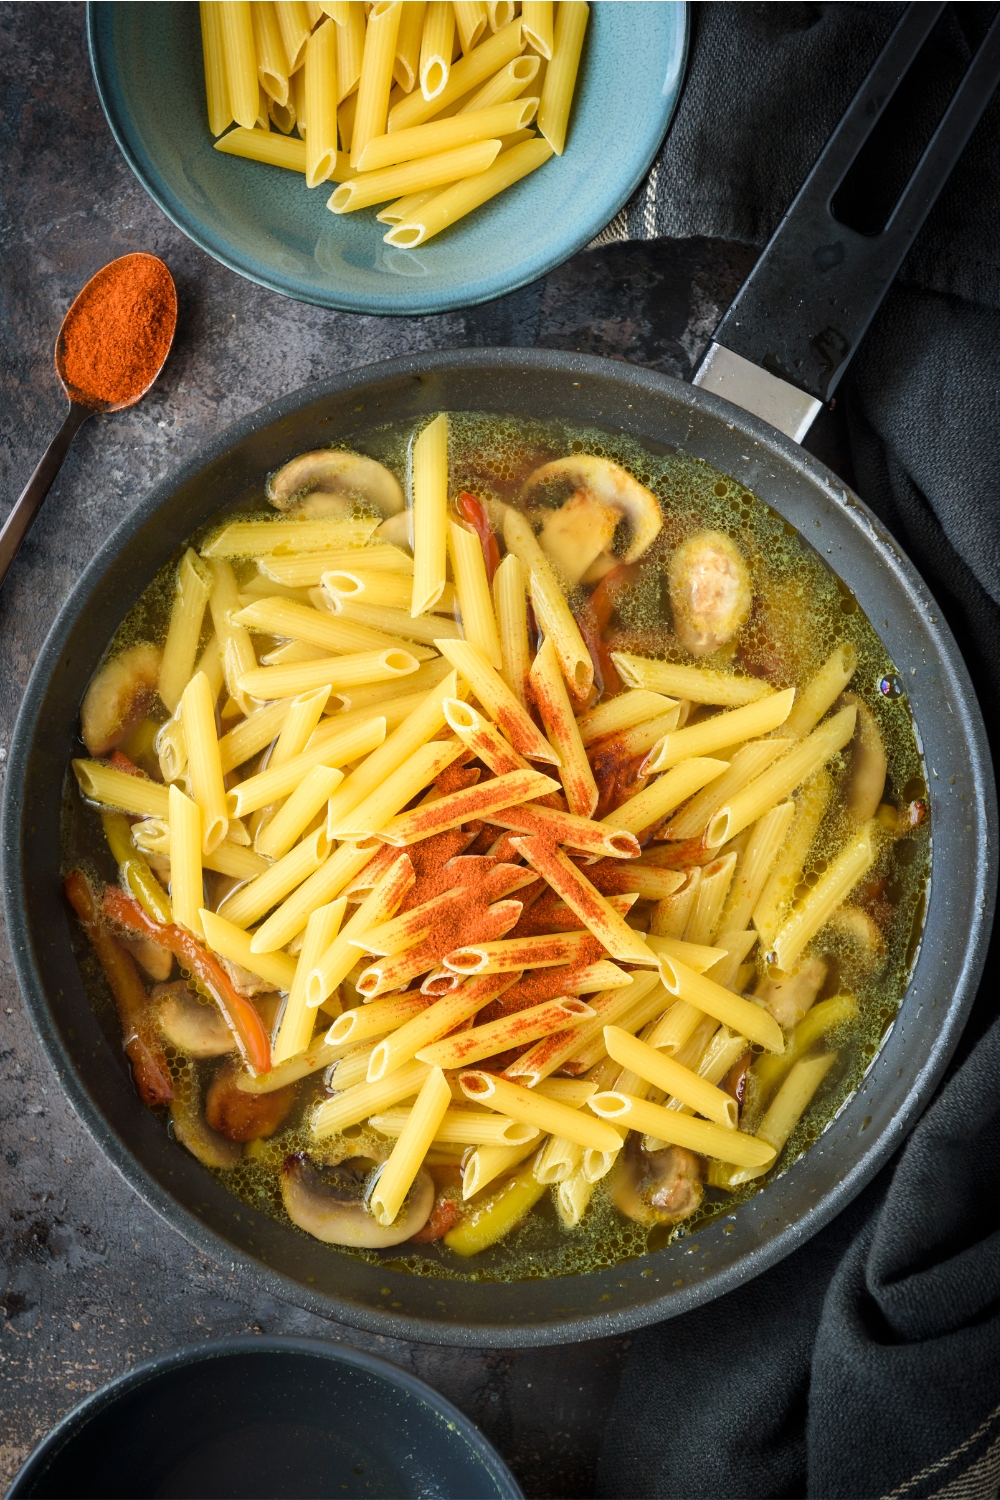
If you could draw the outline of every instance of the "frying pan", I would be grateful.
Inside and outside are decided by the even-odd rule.
[[[994,25],[881,234],[864,234],[833,218],[829,202],[942,7],[918,4],[904,16],[730,314],[723,320],[694,388],[648,370],[579,354],[499,348],[429,353],[370,366],[274,402],[228,430],[143,500],[91,562],[52,628],[26,690],[10,752],[3,816],[5,900],[17,974],[38,1036],[65,1092],[108,1157],[139,1194],[183,1235],[277,1297],[383,1335],[448,1344],[529,1346],[614,1334],[691,1309],[759,1273],[798,1246],[843,1208],[902,1142],[944,1071],[977,988],[992,918],[996,881],[994,784],[984,728],[967,671],[939,610],[910,562],[861,500],[796,442],[835,384],[998,79],[1000,35]],[[261,477],[301,451],[344,439],[378,421],[410,422],[442,409],[553,416],[628,432],[658,453],[673,445],[738,479],[782,513],[850,586],[898,666],[925,757],[931,810],[932,862],[925,927],[901,1009],[859,1090],[806,1154],[741,1208],[658,1252],[582,1276],[508,1283],[420,1277],[337,1253],[237,1202],[138,1102],[118,1042],[103,1031],[80,978],[59,883],[60,791],[73,752],[82,692],[127,609],[191,533],[219,509],[259,496]]]

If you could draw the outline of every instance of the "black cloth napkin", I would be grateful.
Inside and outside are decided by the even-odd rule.
[[[994,1497],[1000,1488],[1000,1025],[997,1000],[1000,946],[994,937],[977,1003],[948,1077],[905,1147],[839,1218],[783,1263],[722,1300],[638,1334],[607,1431],[598,1487],[599,1496],[947,1497],[958,1500]],[[858,491],[900,541],[930,585],[954,631],[976,684],[995,758],[1000,754],[1000,97],[987,111],[875,321],[842,388]],[[903,11],[897,4],[696,4],[689,73],[675,123],[651,176],[600,239],[620,238],[718,236],[763,244]],[[919,96],[935,120],[997,7],[960,4],[946,9],[923,59]],[[889,143],[905,159],[909,140]]]

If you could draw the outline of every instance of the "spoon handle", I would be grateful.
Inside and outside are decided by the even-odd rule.
[[[0,530],[0,583],[1,587],[26,536],[59,470],[79,428],[93,413],[92,408],[76,402],[71,402],[66,418],[53,439]]]

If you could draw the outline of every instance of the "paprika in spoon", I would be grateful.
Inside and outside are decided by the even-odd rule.
[[[135,404],[150,389],[164,364],[174,336],[177,314],[176,288],[168,268],[157,256],[134,252],[105,265],[82,289],[65,316],[55,346],[55,369],[71,401],[66,418],[0,531],[0,582],[1,586],[82,423],[95,413],[117,411]]]

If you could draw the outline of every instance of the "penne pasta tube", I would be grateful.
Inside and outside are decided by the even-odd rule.
[[[238,124],[249,129],[254,126],[258,113],[258,81],[251,8],[247,0],[228,0],[217,8],[225,66],[230,109]]]
[[[304,72],[300,67],[298,72],[289,77],[289,93],[288,108],[290,115],[294,114],[294,123],[300,137],[304,140],[306,135]]]
[[[208,120],[211,133],[216,137],[227,129],[233,119],[230,103],[222,36],[221,15],[221,4],[201,0],[200,15]]]
[[[393,572],[368,573],[359,567],[355,571],[333,570],[324,573],[322,581],[324,592],[330,596],[335,615],[344,599],[364,603],[385,606],[398,609],[409,608],[412,590],[412,571],[408,574]],[[441,613],[454,611],[456,601],[454,586],[447,583],[434,610]]]
[[[283,900],[291,891],[295,889],[326,860],[330,845],[324,827],[306,837],[287,854],[270,866],[267,871],[241,887],[225,899],[220,908],[220,914],[237,927],[246,928]],[[262,947],[253,951],[266,951]]]
[[[495,814],[514,804],[552,790],[556,784],[552,779],[535,771],[528,770],[514,772],[461,790],[397,816],[378,829],[378,836],[384,841],[398,847],[417,842],[473,819],[489,820]]]
[[[255,1076],[242,1072],[236,1075],[236,1087],[242,1092],[253,1094],[264,1094],[275,1091],[330,1066],[340,1056],[340,1049],[331,1048],[318,1037],[314,1037],[306,1047],[294,1055],[275,1064],[269,1072]]]
[[[202,908],[200,915],[206,942],[213,951],[232,962],[241,966],[281,991],[289,991],[294,980],[296,964],[294,959],[283,953],[257,954],[251,951],[249,934],[228,921],[219,914]]]
[[[448,417],[442,413],[425,426],[412,444],[410,455],[410,484],[413,519],[414,567],[411,616],[417,617],[432,609],[439,599],[445,585],[447,542],[447,509],[449,485]]]
[[[828,1053],[803,1059],[793,1066],[757,1129],[756,1139],[771,1146],[777,1155],[783,1148],[837,1057],[837,1053]],[[768,1167],[751,1164],[739,1164],[739,1170],[721,1168],[713,1163],[708,1178],[710,1184],[731,1190],[761,1175]]]
[[[562,998],[549,1001],[427,1045],[417,1052],[418,1059],[443,1068],[462,1068],[510,1049],[580,1024],[594,1017],[590,1006],[577,998]]]
[[[280,731],[293,699],[288,698],[274,701],[254,712],[231,730],[218,742],[223,772],[228,772],[243,764],[257,754],[274,740]]]
[[[795,800],[792,823],[784,844],[773,863],[765,884],[753,909],[753,921],[766,946],[770,945],[779,925],[781,914],[791,899],[803,872],[804,864],[826,812],[832,790],[832,778],[824,767],[802,785]]]
[[[309,127],[306,142],[306,187],[313,188],[334,175],[338,167],[337,81],[337,58],[338,28],[332,20],[323,21],[311,35],[306,48],[304,65],[305,109]]]
[[[604,1031],[605,1044],[611,1057],[649,1083],[680,1100],[699,1114],[727,1129],[736,1130],[738,1122],[737,1102],[732,1096],[671,1057],[615,1026],[605,1026]]]
[[[537,1126],[541,1131],[562,1136],[586,1148],[615,1152],[621,1148],[622,1139],[613,1128],[586,1113],[534,1092],[508,1079],[485,1072],[473,1070],[461,1074],[459,1081],[465,1095],[474,1102],[487,1104],[492,1108],[523,1123]],[[592,1107],[596,1094],[588,1103]]]
[[[463,629],[466,640],[478,648],[497,671],[502,669],[502,656],[482,546],[478,536],[465,526],[449,522],[449,547]]]
[[[648,972],[633,975],[633,984],[628,989],[609,990],[588,1001],[594,1013],[594,1019],[571,1031],[545,1038],[512,1062],[505,1071],[505,1076],[522,1082],[530,1088],[535,1088],[577,1054],[583,1046],[599,1036],[603,1053],[603,1027],[607,1024],[617,1024],[637,1013],[637,1005],[644,1002],[663,1005],[663,991],[657,974]]]
[[[332,1045],[355,1044],[376,1037],[380,1038],[427,1010],[429,1001],[420,994],[409,994],[389,997],[344,1011],[333,1023],[327,1032],[326,1041]]]
[[[340,27],[337,52],[337,102],[339,107],[351,96],[350,102],[356,107],[357,96],[355,92],[360,81],[365,42],[366,20],[364,8],[359,0],[346,0],[343,4],[336,7],[337,13],[330,12],[332,18]],[[342,143],[342,148],[345,152],[350,150],[350,133]],[[350,124],[353,131],[354,109],[350,116]]]
[[[583,1147],[562,1137],[550,1136],[534,1162],[533,1169],[536,1181],[547,1186],[562,1182],[571,1176],[581,1166],[583,1155]]]
[[[424,0],[407,0],[402,4],[393,65],[393,76],[405,93],[411,93],[419,81],[421,41],[427,7]]]
[[[557,1211],[564,1228],[571,1229],[576,1228],[581,1221],[592,1198],[595,1184],[581,1165],[568,1177],[558,1183],[555,1198]]]
[[[307,775],[278,811],[267,823],[258,835],[256,841],[256,851],[273,860],[280,860],[292,847],[326,805],[333,792],[344,778],[338,770],[316,765]]]
[[[237,622],[252,629],[307,642],[334,654],[354,654],[398,648],[400,644],[393,634],[373,629],[362,622],[353,621],[294,601],[277,598],[266,598],[254,602],[240,611]]]
[[[516,750],[528,759],[559,765],[558,753],[548,744],[508,685],[481,651],[469,642],[440,639],[436,644],[441,653],[469,683],[473,694]]]
[[[479,1146],[463,1164],[463,1200],[467,1201],[500,1175],[511,1171],[528,1157],[534,1155],[538,1147],[538,1138],[534,1137],[529,1142],[514,1146]],[[535,1183],[538,1198],[542,1194],[545,1186]],[[519,1204],[519,1215],[528,1211]],[[477,1242],[469,1253],[475,1253],[479,1247]]]
[[[73,759],[71,765],[82,795],[87,800],[141,817],[169,818],[168,788],[145,777],[138,777],[116,769],[97,760]]]
[[[476,757],[482,760],[495,775],[503,775],[518,769],[530,769],[528,761],[504,739],[497,727],[476,710],[463,701],[453,698],[445,701],[444,708],[446,720]],[[551,794],[541,799],[541,806],[561,808],[563,803],[562,794]],[[569,815],[574,826],[579,825],[580,829],[593,827],[589,820]],[[536,831],[534,826],[520,831]]]
[[[663,739],[677,729],[681,721],[681,704],[677,703],[670,709],[653,719],[647,720],[617,734],[614,740],[614,747],[621,757],[633,757],[656,749]],[[724,756],[726,752],[720,752],[720,756]]]
[[[509,23],[514,17],[517,11],[515,0],[486,0],[486,7],[490,28],[494,33]]]
[[[170,712],[176,712],[184,688],[193,674],[205,612],[212,586],[211,572],[192,549],[188,547],[178,567],[174,598],[161,664],[159,682],[159,695]]]
[[[676,1057],[681,1055],[692,1039],[701,1023],[705,1021],[705,1013],[687,1001],[677,1000],[666,1009],[646,1039],[650,1046],[667,1052]]]
[[[440,187],[433,187],[417,193],[408,194],[383,208],[376,215],[376,220],[381,223],[392,225],[402,222],[420,209],[440,192]]]
[[[537,109],[537,99],[514,100],[424,124],[373,139],[358,157],[357,170],[363,173],[373,173],[404,163],[431,157],[482,141],[499,138],[529,126]],[[454,173],[447,181],[470,175],[469,169]]]
[[[582,852],[617,858],[634,858],[639,846],[632,833],[606,828],[588,819],[542,806],[534,802],[497,811],[491,815],[491,821],[500,827],[508,828],[519,833],[535,835]],[[652,874],[674,876],[675,872],[646,870],[646,876]],[[638,879],[640,875],[639,866],[631,867]]]
[[[227,808],[230,817],[241,817],[290,794],[309,771],[316,765],[331,766],[344,765],[371,751],[382,742],[385,732],[385,718],[378,717],[334,733],[279,767],[267,769],[240,783],[227,794]]]
[[[515,59],[500,70],[479,89],[460,109],[457,117],[476,111],[485,110],[495,105],[506,103],[521,96],[538,74],[540,65],[538,58],[525,55]]]
[[[373,1049],[368,1068],[368,1077],[372,1082],[392,1073],[413,1059],[418,1051],[438,1040],[472,1017],[516,981],[519,974],[507,974],[500,976],[488,976],[472,979],[451,994],[429,1005],[420,1013],[388,1036]]]
[[[238,680],[240,691],[251,697],[266,700],[304,693],[324,685],[334,689],[405,677],[418,669],[419,663],[411,653],[400,648],[388,650],[361,652],[346,656],[284,666],[259,668],[243,673]]]
[[[718,922],[718,930],[725,932],[743,931],[749,924],[751,916],[771,872],[776,858],[787,838],[795,813],[795,804],[789,800],[778,804],[767,813],[754,825]]]
[[[249,714],[254,706],[240,690],[239,681],[244,673],[256,667],[256,657],[249,633],[232,618],[239,610],[239,596],[236,578],[231,564],[225,558],[213,557],[210,562],[213,579],[213,586],[209,602],[215,633],[218,640],[226,688],[245,714]]]
[[[371,1115],[385,1110],[418,1093],[430,1071],[423,1063],[411,1062],[389,1077],[372,1084],[364,1083],[357,1084],[318,1105],[312,1117],[312,1133],[315,1140],[338,1134],[352,1125],[359,1124]]]
[[[680,666],[625,653],[612,652],[612,659],[623,681],[632,687],[646,689],[695,702],[735,708],[757,701],[775,690],[762,679],[743,677],[699,667]]]
[[[530,596],[537,620],[544,632],[552,637],[571,698],[581,704],[588,698],[593,684],[593,664],[554,569],[542,550],[527,519],[511,507],[506,512],[504,520],[504,537],[508,550],[519,557],[528,576]],[[514,148],[512,154],[539,154],[542,142],[528,142]]]
[[[656,965],[656,957],[647,946],[641,934],[629,927],[621,915],[557,846],[545,842],[539,837],[522,837],[511,840],[514,846],[530,866],[543,876],[594,936],[600,940],[612,958],[640,965]]]
[[[364,933],[360,933],[351,939],[352,944],[364,953],[390,957],[406,951],[423,942],[441,910],[463,895],[465,887],[457,886],[424,902]]]
[[[669,993],[685,1001],[772,1052],[784,1052],[784,1039],[780,1027],[771,1014],[761,1006],[725,989],[704,974],[697,974],[680,960],[660,954],[660,972],[663,984]]]
[[[857,667],[857,652],[849,641],[838,646],[820,669],[803,688],[787,721],[788,732],[804,737],[813,730],[850,681]]]
[[[680,940],[665,936],[650,934],[646,940],[650,948],[657,954],[665,954],[669,957],[678,958],[697,973],[705,972],[728,955],[724,947],[702,944],[691,941]]]
[[[450,105],[459,101],[519,55],[522,50],[520,20],[514,20],[474,49],[473,53],[450,65],[450,51],[436,51],[432,57],[422,42],[421,63],[421,94],[411,93],[402,99],[390,110],[388,122],[389,133],[421,124],[435,115],[439,115]],[[425,25],[425,35],[438,8],[431,3]],[[428,96],[427,89],[436,85],[436,92]]]
[[[437,740],[414,747],[406,760],[390,773],[355,807],[328,820],[329,835],[339,839],[356,838],[378,833],[381,837],[398,812],[465,751],[460,740],[450,739],[446,741]]]
[[[580,1108],[598,1091],[596,1084],[584,1079],[554,1078],[550,1077],[539,1082],[535,1087],[535,1091],[541,1096],[556,1100],[573,1108]]]
[[[724,904],[733,878],[738,855],[734,852],[702,868],[702,872],[684,934],[686,940],[693,943],[712,943],[718,929]]]
[[[780,726],[788,717],[795,695],[795,688],[772,694],[744,707],[728,710],[701,722],[666,735],[651,756],[647,768],[649,773],[663,772],[691,757],[705,755],[769,733]]]
[[[311,552],[363,545],[379,523],[377,519],[328,518],[323,520],[274,520],[228,523],[202,545],[201,556],[205,558],[223,558],[264,556],[272,554],[293,556],[303,552]]]
[[[280,1064],[298,1055],[311,1044],[317,1011],[307,1006],[305,992],[307,975],[339,931],[346,906],[346,899],[340,898],[314,910],[308,920],[285,1007],[272,1048],[272,1065]],[[331,1055],[335,1055],[335,1048],[330,1048]],[[255,954],[254,963],[259,961]]]
[[[329,690],[325,685],[310,692],[301,694],[291,700],[268,762],[268,769],[275,769],[286,764],[305,750],[320,720],[329,698]]]
[[[289,81],[288,61],[280,28],[274,7],[270,0],[252,0],[251,8],[258,78],[270,100],[284,106],[288,104]]]
[[[605,1024],[615,1024],[631,1035],[647,1027],[658,1019],[667,1000],[661,984],[656,984],[645,994],[636,999],[632,991],[625,992],[631,999],[615,1022]],[[602,1027],[600,1023],[589,1039],[571,1053],[561,1065],[564,1071],[577,1077],[588,1072],[606,1056],[607,1051]],[[637,1078],[633,1092],[639,1090]]]
[[[328,201],[327,207],[336,214],[348,213],[407,194],[415,193],[431,187],[453,183],[459,179],[485,172],[493,163],[501,149],[500,139],[492,137],[375,171],[359,174],[337,187]]]
[[[213,634],[196,663],[194,669],[194,673],[204,672],[209,681],[213,696],[217,700],[224,684],[224,677],[218,638]]]
[[[431,645],[439,637],[462,639],[462,631],[457,622],[441,614],[429,612],[426,616],[414,617],[406,611],[378,605],[366,604],[358,599],[339,596],[327,596],[335,600],[336,617],[389,634],[397,645],[399,636]],[[414,654],[426,660],[432,654],[424,648],[407,645]],[[437,608],[440,600],[430,607],[435,612]]]
[[[369,1040],[349,1049],[335,1062],[328,1077],[329,1086],[338,1090],[346,1090],[364,1082],[372,1050],[372,1042]]]
[[[531,661],[527,624],[526,579],[524,565],[514,553],[507,553],[494,574],[493,587],[496,617],[498,625],[502,661],[501,678],[523,709],[527,710],[529,702],[527,685]]]
[[[203,852],[210,853],[225,839],[228,827],[226,796],[215,719],[215,703],[207,677],[199,673],[186,685],[181,700],[181,720],[183,727],[192,797],[201,811]]]
[[[799,744],[790,750],[739,793],[710,820],[705,837],[707,845],[714,848],[728,841],[786,797],[814,773],[851,739],[854,732],[857,710],[850,705],[822,724]]]
[[[774,1147],[763,1141],[734,1129],[728,1129],[707,1120],[696,1119],[616,1090],[596,1094],[589,1102],[589,1108],[600,1117],[715,1159],[743,1166],[769,1166],[775,1159]]]
[[[450,0],[430,0],[426,12],[421,40],[419,66],[419,79],[422,97],[428,102],[440,95],[448,82],[454,46],[455,14]]]
[[[607,736],[619,733],[663,716],[679,706],[676,701],[657,693],[641,689],[634,689],[607,700],[579,718],[577,724],[584,745],[588,746]]]
[[[451,1106],[445,1111],[434,1137],[433,1144],[484,1145],[521,1145],[538,1142],[539,1132],[537,1128],[516,1122],[505,1116]],[[368,1124],[374,1129],[389,1137],[400,1136],[413,1112],[406,1110],[395,1110],[370,1117]]]
[[[307,979],[307,1004],[318,1007],[333,992],[356,964],[357,951],[349,941],[352,936],[392,916],[414,881],[414,871],[408,856],[401,854],[386,871],[370,894],[358,907],[348,922],[315,965]]]
[[[356,168],[363,150],[370,140],[385,133],[387,128],[388,106],[402,7],[398,0],[377,0],[369,12],[358,89],[358,100],[351,143],[351,165]]]
[[[443,961],[447,968],[464,975],[510,972],[530,968],[555,967],[576,962],[592,951],[593,940],[589,932],[556,934],[491,941],[461,946],[446,954]]]
[[[621,807],[608,814],[601,822],[604,826],[625,830],[637,835],[663,821],[666,816],[690,796],[727,771],[728,763],[717,759],[697,757],[684,762],[659,777]]]
[[[820,1039],[828,1036],[839,1027],[855,1020],[858,1014],[858,1004],[853,994],[845,992],[816,1003],[796,1025],[783,1055],[765,1054],[756,1059],[753,1066],[760,1101],[766,1104],[794,1064],[806,1055]]]
[[[253,939],[260,952],[272,952],[282,948],[305,929],[312,912],[341,894],[374,856],[374,850],[363,843],[342,845],[292,892],[258,928]]]
[[[360,569],[366,574],[412,575],[413,565],[411,557],[400,548],[391,545],[371,544],[363,548],[332,548],[321,551],[284,555],[264,555],[257,558],[258,571],[264,576],[286,585],[296,587],[319,587],[325,572],[343,569]]]
[[[597,805],[598,791],[574,715],[563,677],[552,636],[546,635],[536,655],[529,674],[531,690],[549,740],[557,751],[560,759],[560,776],[570,811],[589,820]]]
[[[539,111],[539,130],[558,155],[564,153],[569,116],[590,9],[584,0],[561,0],[556,15],[551,55],[546,71]]]
[[[306,170],[306,146],[304,141],[293,136],[278,134],[260,129],[249,129],[238,127],[219,138],[215,143],[215,149],[222,153],[305,174]],[[223,4],[228,4],[230,0],[223,0]],[[334,180],[342,180],[338,175]]]
[[[289,75],[294,74],[302,64],[311,29],[307,7],[301,0],[275,0],[275,9],[287,59]]]
[[[228,841],[224,841],[209,854],[201,856],[203,868],[243,881],[251,879],[267,870],[270,862],[248,847],[236,845]]]
[[[729,770],[694,797],[670,822],[664,831],[664,836],[670,840],[681,841],[698,838],[702,834],[714,812],[758,775],[775,759],[792,746],[792,739],[771,737],[744,745],[734,753],[729,763]]]
[[[544,59],[551,60],[553,53],[553,40],[554,32],[552,0],[524,0],[522,7],[522,28],[526,44],[531,47]]]
[[[770,954],[775,965],[786,972],[792,969],[805,947],[830,918],[874,862],[877,853],[870,822],[853,836],[787,918],[775,937]]]
[[[185,795],[175,784],[169,790],[170,859],[171,863],[170,898],[175,923],[188,929],[199,939],[205,936],[200,911],[204,899],[202,873],[202,816],[197,804]]]
[[[683,937],[695,902],[702,877],[702,868],[697,866],[681,873],[685,874],[685,883],[675,892],[659,900],[652,914],[650,933],[675,940]]]
[[[454,0],[454,8],[458,33],[463,54],[468,55],[481,40],[488,24],[488,20],[485,0]]]

